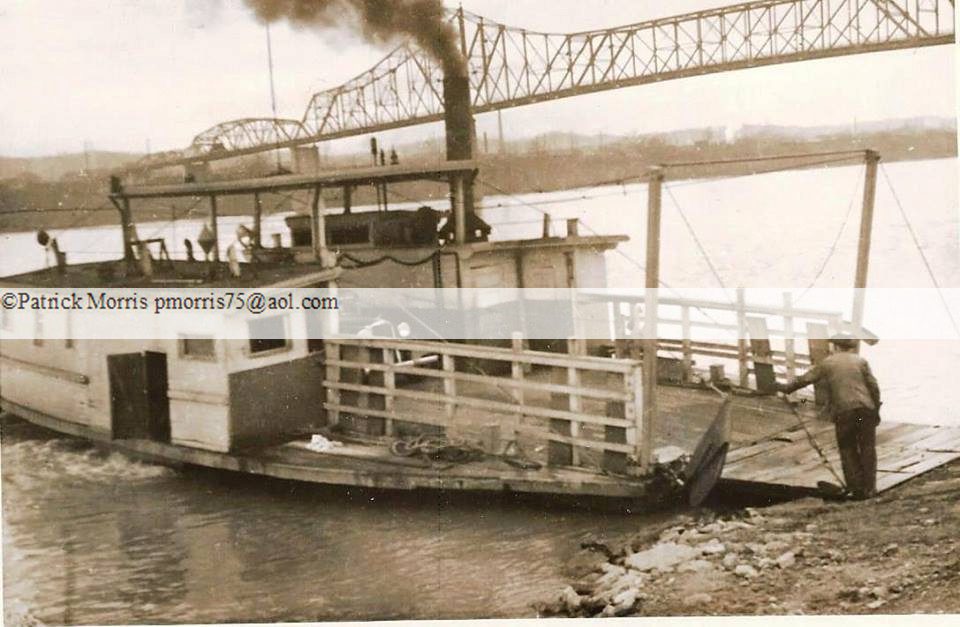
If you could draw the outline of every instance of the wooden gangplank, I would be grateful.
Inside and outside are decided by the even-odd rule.
[[[758,490],[769,489],[784,492],[815,493],[818,481],[837,482],[811,444],[804,430],[798,424],[753,443],[733,448],[729,454],[722,478],[724,484]],[[882,492],[930,470],[960,458],[960,428],[891,422],[883,421],[877,429],[877,445],[878,465],[877,490]],[[843,476],[833,424],[825,421],[808,422],[809,430],[837,473]]]

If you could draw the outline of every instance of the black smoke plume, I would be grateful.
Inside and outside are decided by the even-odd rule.
[[[457,32],[447,20],[441,0],[245,0],[260,19],[269,22],[285,19],[295,26],[310,27],[344,27],[355,17],[359,18],[361,32],[368,41],[388,44],[403,36],[411,36],[423,50],[432,56],[442,65],[445,76],[466,76],[466,66],[457,42]]]

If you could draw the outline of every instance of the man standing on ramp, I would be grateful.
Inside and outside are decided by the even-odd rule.
[[[837,335],[829,340],[836,350],[800,377],[787,384],[777,384],[777,390],[787,394],[816,382],[824,382],[829,392],[828,409],[835,423],[836,434],[846,486],[851,498],[862,500],[876,495],[876,428],[880,421],[879,410],[881,404],[879,387],[867,361],[857,354],[858,339],[847,335]]]

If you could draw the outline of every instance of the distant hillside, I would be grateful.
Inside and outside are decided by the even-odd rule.
[[[78,174],[87,169],[92,171],[101,170],[110,170],[124,165],[141,157],[141,154],[103,151],[91,151],[87,153],[72,153],[49,156],[24,158],[0,156],[0,179],[12,178],[25,175],[33,175],[45,180],[58,180],[68,175]]]
[[[889,133],[904,134],[927,132],[939,132],[956,133],[957,127],[956,119],[936,117],[919,117],[913,118],[858,122],[847,125],[819,126],[802,127],[798,126],[752,125],[745,125],[730,133],[730,137],[742,138],[753,137],[772,137],[802,139],[818,139],[826,137],[845,135],[863,135]]]
[[[789,154],[875,149],[888,161],[956,157],[957,151],[956,121],[937,118],[918,118],[830,127],[748,126],[734,129],[715,127],[630,136],[590,135],[559,132],[507,142],[502,153],[498,141],[478,141],[477,154],[486,184],[513,192],[546,191],[595,185],[599,182],[629,179],[655,163],[731,160]],[[29,159],[0,159],[0,232],[37,228],[64,228],[81,224],[105,224],[116,220],[116,212],[106,198],[110,169],[140,157],[135,154],[98,152]],[[215,163],[211,175],[222,180],[275,174],[277,162],[265,153]],[[443,157],[443,141],[430,140],[396,146],[402,164],[433,163]],[[755,171],[757,162],[719,164],[711,169],[671,170],[674,177],[723,176]],[[195,202],[189,198],[160,203],[144,203],[138,219],[165,219],[175,211],[187,211]],[[402,198],[428,199],[445,192],[432,183],[410,184],[398,191],[397,185],[390,188]],[[365,153],[321,157],[323,168],[334,169],[367,165],[370,157]],[[250,213],[249,198],[228,196],[220,205],[221,215]],[[356,204],[374,203],[373,191],[361,186],[353,197]],[[281,196],[269,200],[267,211],[290,210],[289,203]],[[154,173],[153,182],[181,180],[182,173]],[[330,189],[329,206],[339,206],[338,192]],[[283,156],[284,167],[294,167],[287,155]],[[80,173],[89,164],[90,172]]]
[[[645,134],[622,135],[601,133],[591,135],[572,132],[556,131],[525,138],[506,139],[504,149],[510,154],[520,154],[605,149],[624,144],[651,143],[681,147],[711,144],[728,144],[750,140],[795,142],[857,136],[955,134],[957,129],[956,119],[936,117],[916,117],[828,126],[749,125],[737,127],[707,127],[683,129]],[[90,151],[49,156],[22,158],[0,156],[0,180],[33,176],[46,181],[58,181],[64,178],[76,178],[89,168],[89,175],[102,177],[105,173],[141,158],[144,154],[104,151]],[[445,146],[441,137],[396,145],[398,152],[408,158],[442,155]],[[370,156],[364,151],[328,157],[324,160],[331,166],[366,164]],[[479,153],[496,154],[500,151],[499,139],[484,132],[478,139]]]

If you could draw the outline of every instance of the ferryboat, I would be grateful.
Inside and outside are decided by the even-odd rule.
[[[729,484],[772,487],[794,493],[815,492],[818,481],[832,479],[818,459],[811,459],[806,436],[833,428],[814,417],[819,394],[798,414],[765,391],[826,355],[826,336],[845,328],[861,328],[862,303],[856,320],[846,321],[839,312],[748,304],[741,290],[735,303],[658,296],[660,168],[648,176],[646,292],[640,294],[597,291],[595,301],[617,333],[609,342],[587,341],[576,335],[537,345],[521,336],[498,342],[411,339],[400,333],[344,333],[296,312],[275,316],[225,314],[216,319],[162,318],[138,340],[84,340],[68,314],[53,319],[38,311],[4,311],[0,324],[0,407],[36,424],[162,463],[193,465],[314,483],[402,490],[427,489],[544,494],[579,499],[605,498],[647,503],[686,495],[699,502],[721,476]],[[606,255],[627,237],[580,235],[576,221],[568,221],[566,235],[497,241],[473,205],[478,166],[472,157],[472,122],[468,102],[466,79],[447,79],[443,85],[447,103],[447,160],[431,165],[390,165],[232,180],[188,180],[174,184],[135,184],[113,179],[109,196],[120,214],[122,259],[70,265],[60,252],[51,267],[0,279],[0,288],[202,288],[235,287],[606,288]],[[199,242],[206,259],[170,259],[163,239],[139,240],[130,205],[138,200],[179,197],[208,198],[210,220]],[[927,426],[884,424],[877,438],[882,461],[922,458],[924,469],[960,456],[960,432],[918,433]],[[426,180],[448,185],[451,208],[443,213],[428,208],[355,212],[349,202],[355,188]],[[289,218],[290,244],[262,245],[260,194],[311,192],[310,214]],[[253,195],[253,227],[246,230],[246,259],[228,251],[222,260],[217,200],[228,195]],[[712,326],[738,332],[733,344],[697,341],[691,329]],[[909,467],[889,468],[878,482],[882,490],[914,476]],[[344,207],[335,212],[323,206],[323,190],[339,187]],[[665,324],[681,330],[671,339],[659,331]],[[947,448],[918,450],[934,439]],[[646,327],[659,330],[642,338],[635,330]],[[728,379],[723,362],[737,369]]]

